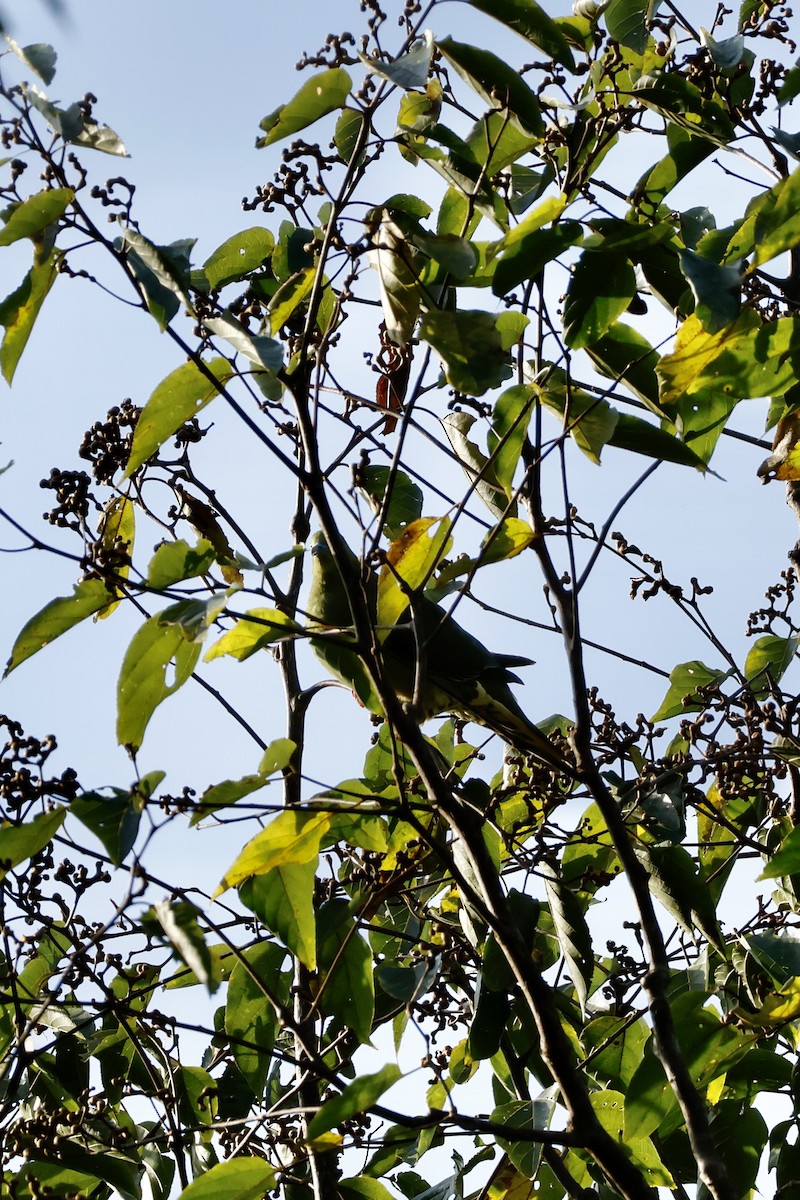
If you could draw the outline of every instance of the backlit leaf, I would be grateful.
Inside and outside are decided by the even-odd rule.
[[[388,1064],[376,1073],[361,1076],[345,1087],[341,1093],[326,1102],[312,1119],[308,1128],[308,1138],[312,1141],[352,1116],[366,1111],[391,1087],[402,1077],[402,1071],[394,1064]]]
[[[324,813],[308,814],[287,810],[277,816],[247,844],[226,873],[214,897],[252,876],[266,874],[276,867],[285,865],[315,863],[318,856],[320,843],[330,823],[330,817]]]
[[[259,226],[246,229],[225,240],[205,261],[202,268],[205,283],[209,290],[221,288],[232,282],[239,281],[263,265],[270,256],[274,247],[274,236],[268,229]]]
[[[351,78],[343,68],[333,68],[319,73],[308,79],[291,100],[261,120],[260,127],[266,136],[257,139],[256,147],[263,148],[306,128],[328,113],[343,107],[350,92]]]
[[[449,36],[438,41],[438,48],[460,75],[481,97],[487,104],[506,110],[525,132],[536,135],[543,134],[543,123],[538,100],[535,94],[512,66],[490,51],[456,41]]]
[[[103,609],[114,599],[114,593],[109,591],[105,583],[98,579],[88,579],[75,586],[72,596],[56,598],[26,623],[15,642],[5,670],[6,675],[45,646],[82,621]]]
[[[231,1046],[235,1060],[256,1097],[262,1094],[279,1026],[278,1014],[269,996],[276,998],[275,983],[286,955],[283,947],[264,941],[247,949],[231,971],[225,1008],[225,1031],[231,1039]]]
[[[196,362],[187,362],[169,374],[153,392],[143,410],[135,429],[129,460],[123,478],[127,478],[142,465],[187,421],[198,414],[219,392],[220,388],[234,375],[234,370],[226,360],[219,358],[202,364],[202,370]]]
[[[34,238],[45,228],[60,218],[74,198],[74,191],[70,188],[55,188],[43,191],[29,197],[13,208],[0,232],[0,246],[7,246],[22,238]]]
[[[675,667],[670,674],[670,686],[660,706],[651,719],[656,722],[665,720],[677,715],[702,710],[707,701],[697,694],[698,690],[718,685],[731,673],[710,668],[701,662],[694,660]]]
[[[420,326],[420,337],[432,346],[442,358],[447,382],[459,391],[474,396],[480,396],[490,389],[498,386],[512,375],[510,356],[503,346],[499,316],[480,310],[448,311],[436,310],[427,312],[423,317]]]
[[[607,331],[627,308],[636,292],[636,282],[633,269],[627,258],[621,255],[584,252],[574,267],[567,292],[563,321],[567,344],[574,349],[589,346]]]
[[[162,620],[165,614],[158,614],[147,621],[134,636],[124,658],[117,686],[117,736],[119,744],[135,752],[141,745],[145,730],[156,708],[167,698],[180,688],[192,674],[200,654],[201,644],[190,639],[179,623],[164,624]],[[171,668],[174,674],[172,683],[166,681]]]
[[[264,647],[291,636],[301,631],[301,627],[284,613],[276,609],[264,608],[251,610],[238,618],[234,627],[221,636],[206,652],[205,661],[228,655],[240,661],[245,660]]]
[[[0,369],[8,385],[12,382],[21,356],[26,346],[42,305],[58,274],[59,255],[56,251],[41,259],[37,258],[20,286],[0,303],[0,323],[6,328],[0,349]]]
[[[265,1193],[272,1190],[275,1182],[275,1171],[261,1158],[238,1155],[233,1158],[213,1166],[195,1179],[180,1194],[180,1200],[262,1200]]]
[[[16,825],[12,825],[6,822],[0,827],[0,879],[4,878],[9,871],[39,853],[52,839],[62,824],[67,812],[66,807],[60,806],[50,811],[39,814],[32,821]]]

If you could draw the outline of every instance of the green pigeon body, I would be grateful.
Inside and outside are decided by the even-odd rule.
[[[528,719],[511,692],[510,684],[521,682],[511,668],[532,664],[528,658],[493,653],[464,629],[441,607],[423,597],[416,599],[382,641],[382,658],[385,678],[403,701],[413,701],[420,650],[422,655],[421,688],[417,700],[420,720],[449,713],[480,724],[495,732],[518,751],[538,757],[557,769],[564,769],[564,760],[542,732]],[[359,655],[348,643],[355,644],[351,609],[338,566],[321,533],[312,539],[312,580],[306,604],[310,630],[324,636],[311,637],[312,648],[327,670],[352,690],[369,710],[383,716],[383,710]],[[367,602],[374,613],[378,581],[372,575],[367,582]],[[352,567],[358,569],[356,557],[351,555]]]

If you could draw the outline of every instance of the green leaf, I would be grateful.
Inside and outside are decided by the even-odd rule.
[[[516,385],[503,392],[495,403],[488,440],[488,448],[494,465],[495,477],[510,501],[513,489],[513,481],[525,441],[530,419],[535,403],[533,388],[528,385]]]
[[[368,260],[378,273],[381,303],[388,337],[397,345],[403,345],[411,338],[419,314],[421,297],[415,258],[415,251],[408,241],[403,230],[392,217],[388,208],[380,210],[380,220],[373,230],[372,239],[373,249],[368,252]]]
[[[524,239],[503,250],[502,257],[496,266],[492,282],[492,292],[498,296],[504,296],[522,283],[536,278],[548,263],[554,261],[566,250],[578,243],[582,236],[582,228],[579,222],[567,220],[558,222],[548,229],[540,229],[526,234]]]
[[[128,478],[141,466],[186,422],[196,415],[219,393],[220,387],[225,385],[234,375],[234,370],[226,360],[219,358],[203,364],[203,369],[195,362],[185,363],[167,376],[157,387],[150,397],[141,414],[135,430],[129,459],[123,478]]]
[[[660,355],[640,332],[618,320],[601,338],[587,348],[587,352],[597,370],[606,377],[622,383],[657,415],[662,416],[663,410],[659,401],[659,388],[656,367]]]
[[[369,1042],[375,1010],[375,998],[372,954],[365,938],[360,935],[357,924],[350,915],[348,901],[333,899],[322,905],[317,918],[318,961],[321,980],[317,998],[322,1011],[334,1017],[342,1027],[351,1030],[362,1044]]]
[[[405,527],[422,516],[423,494],[421,488],[411,480],[405,472],[399,470],[394,472],[387,466],[375,466],[370,464],[360,471],[358,477],[359,489],[366,497],[376,515],[381,512],[385,503],[385,515],[384,527],[389,538],[393,540],[401,534]],[[391,481],[391,492],[389,500],[386,505],[386,490]]]
[[[44,43],[31,44],[21,47],[10,35],[5,35],[5,40],[10,50],[19,58],[22,63],[32,69],[48,87],[54,78],[57,53],[51,45]]]
[[[243,279],[263,265],[270,257],[274,248],[274,235],[267,229],[259,226],[246,229],[225,240],[205,261],[202,268],[205,287],[209,290],[218,289]]]
[[[275,1184],[275,1171],[261,1158],[238,1156],[225,1162],[217,1164],[195,1179],[180,1194],[180,1200],[262,1200],[265,1193],[271,1191]]]
[[[280,978],[280,969],[286,956],[284,948],[269,942],[262,942],[246,950],[243,959],[237,962],[230,975],[225,1011],[225,1031],[231,1039],[231,1045],[236,1062],[257,1099],[262,1095],[279,1026],[278,1014],[270,998],[284,1000],[276,994],[275,982]]]
[[[764,196],[759,198],[759,203],[753,226],[753,254],[751,269],[758,267],[780,254],[797,246],[800,241],[800,168],[796,168],[792,174],[778,183]]]
[[[308,1127],[308,1138],[312,1141],[354,1115],[365,1112],[391,1087],[402,1077],[402,1071],[394,1064],[388,1064],[376,1073],[361,1076],[348,1085],[341,1093],[326,1102],[312,1119]]]
[[[694,660],[676,666],[670,674],[670,686],[661,704],[651,720],[657,722],[690,712],[701,711],[706,707],[707,698],[697,694],[702,689],[716,687],[729,676],[730,672],[710,668],[700,661]]]
[[[657,372],[660,382],[660,398],[662,404],[667,405],[679,399],[684,394],[699,390],[716,380],[715,372],[704,378],[704,372],[723,351],[733,352],[738,357],[740,341],[748,345],[764,326],[757,313],[745,308],[731,328],[713,334],[704,330],[695,314],[689,316],[679,328],[673,353],[662,356],[657,366]],[[737,366],[740,374],[744,368]]]
[[[58,598],[52,601],[26,623],[16,639],[4,673],[6,676],[24,661],[82,621],[105,608],[114,598],[114,593],[109,590],[103,581],[96,579],[88,579],[75,586],[72,596]]]
[[[646,48],[649,36],[646,22],[653,7],[653,0],[611,0],[604,12],[604,17],[609,35],[616,41],[632,50],[637,54],[643,54]]]
[[[171,946],[176,956],[212,994],[217,990],[220,981],[215,973],[211,955],[198,920],[200,913],[194,904],[187,901],[173,902],[162,900],[156,902],[142,918],[142,924],[146,930]]]
[[[705,363],[690,381],[687,390],[692,394],[704,389],[718,389],[734,400],[782,395],[796,383],[800,366],[800,318],[789,316],[765,323],[754,331],[748,328],[737,334],[732,330],[722,342],[713,357]]]
[[[626,1089],[642,1060],[643,1049],[649,1035],[649,1030],[642,1019],[631,1024],[629,1019],[610,1015],[602,1015],[589,1021],[581,1033],[581,1041],[589,1059],[588,1070],[599,1080],[622,1091]]]
[[[30,197],[12,208],[4,226],[0,232],[0,246],[7,246],[22,238],[34,238],[48,226],[58,221],[74,198],[74,192],[70,187],[45,190]]]
[[[737,319],[741,305],[741,290],[742,274],[738,267],[720,266],[688,249],[683,249],[678,253],[681,269],[690,285],[696,304],[695,313],[706,331],[712,334],[720,332]]]
[[[420,324],[420,337],[431,345],[442,358],[448,383],[457,390],[473,396],[483,395],[487,390],[498,386],[512,375],[510,356],[504,348],[498,316],[480,310],[434,311],[425,313]]]
[[[496,528],[488,533],[482,542],[478,560],[481,565],[507,560],[517,555],[533,543],[537,535],[528,523],[516,517],[510,517],[502,520]]]
[[[456,41],[449,36],[438,41],[438,48],[460,75],[481,97],[488,105],[506,110],[523,131],[540,137],[544,130],[539,103],[536,96],[513,67],[490,51]]]
[[[560,948],[575,989],[575,993],[582,1010],[584,1010],[594,970],[594,958],[591,936],[580,903],[572,890],[564,886],[555,869],[545,861],[542,866],[547,897]]]
[[[335,68],[318,73],[307,80],[291,100],[261,120],[259,127],[266,135],[257,139],[256,146],[261,149],[306,128],[325,115],[344,106],[351,88],[351,78],[343,68]]]
[[[283,366],[283,348],[279,342],[270,337],[252,334],[239,320],[226,310],[221,316],[208,319],[203,322],[205,328],[226,340],[255,367],[273,374]]]
[[[363,113],[358,109],[345,106],[342,111],[337,121],[334,136],[334,144],[341,159],[345,164],[349,164],[358,142],[365,119]]]
[[[0,303],[0,323],[6,329],[0,349],[0,369],[5,380],[10,385],[43,303],[57,276],[60,257],[56,251],[41,259],[37,256],[34,264],[19,287]]]
[[[193,239],[183,239],[168,245],[157,245],[151,242],[134,228],[121,225],[122,235],[122,245],[126,253],[128,263],[141,288],[148,309],[163,331],[182,305],[192,314],[193,309],[188,290],[191,281],[190,256],[195,243]]]
[[[745,664],[745,676],[757,695],[765,695],[771,690],[771,685],[779,681],[793,661],[800,645],[800,637],[780,637],[772,635],[764,635],[756,640],[748,653]]]
[[[536,1179],[544,1145],[531,1140],[513,1141],[513,1131],[530,1132],[542,1131],[549,1128],[555,1108],[554,1099],[546,1092],[538,1099],[531,1101],[515,1101],[497,1106],[489,1117],[491,1121],[504,1126],[508,1131],[506,1136],[497,1138],[498,1145],[503,1149],[513,1164],[526,1179]]]
[[[800,827],[796,827],[785,837],[779,848],[772,856],[759,877],[760,880],[777,878],[784,876],[793,875],[800,871]]]
[[[120,866],[134,845],[138,832],[141,815],[147,795],[142,789],[141,782],[130,791],[114,788],[110,797],[94,791],[85,793],[72,801],[70,810],[101,842],[115,866]]]
[[[262,608],[251,610],[239,617],[232,629],[223,634],[209,649],[205,656],[205,662],[227,655],[242,662],[264,647],[293,636],[302,631],[301,627],[284,613],[276,609]]]
[[[310,970],[315,970],[317,965],[316,932],[314,908],[314,893],[317,858],[313,857],[306,862],[279,861],[266,872],[256,874],[244,880],[239,889],[240,898],[245,905],[257,914],[262,923]]]
[[[200,643],[189,639],[180,624],[163,624],[165,613],[152,616],[134,636],[124,658],[117,686],[117,737],[119,744],[135,753],[141,745],[145,730],[156,708],[183,685],[193,672],[201,651]],[[167,683],[168,670],[174,662],[174,679],[171,685]]]
[[[558,25],[534,0],[468,0],[472,7],[493,17],[525,38],[556,61],[569,69],[573,69],[574,61],[568,42]]]
[[[590,345],[603,335],[627,308],[636,292],[636,282],[633,269],[626,256],[615,254],[604,254],[600,257],[592,252],[584,252],[574,267],[567,292],[563,319],[566,342],[571,348],[576,349]]]
[[[366,1176],[342,1179],[337,1182],[337,1191],[343,1200],[395,1200],[394,1194],[389,1191],[379,1180],[370,1178]]]
[[[317,862],[320,843],[330,824],[330,817],[323,813],[308,814],[292,811],[286,811],[279,814],[247,844],[227,872],[215,894],[214,898],[230,887],[236,886],[251,876],[264,875],[279,866]]]
[[[17,825],[5,823],[0,828],[0,879],[4,879],[9,871],[39,853],[53,838],[63,822],[67,809],[61,806],[41,814],[28,823]]]
[[[296,273],[283,282],[274,295],[269,306],[269,318],[272,335],[278,334],[310,293],[316,278],[316,268],[312,265]],[[279,364],[272,369],[278,369]]]
[[[212,567],[216,560],[215,550],[211,543],[205,539],[200,539],[196,546],[190,546],[183,538],[173,542],[165,542],[158,546],[148,566],[147,579],[148,586],[156,590],[166,589],[174,583],[206,574]]]
[[[455,455],[474,487],[477,494],[492,514],[495,519],[499,520],[507,515],[512,516],[516,514],[516,504],[510,504],[504,488],[497,481],[494,464],[488,458],[467,435],[477,420],[472,414],[462,411],[455,411],[442,419],[442,425]]]

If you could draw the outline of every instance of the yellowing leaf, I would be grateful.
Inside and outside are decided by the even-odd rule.
[[[248,843],[227,872],[215,893],[214,898],[252,876],[265,874],[278,866],[307,863],[316,859],[322,838],[328,830],[330,818],[326,813],[310,814],[294,811],[285,811],[280,814]]]
[[[225,633],[210,647],[205,656],[205,662],[227,655],[243,661],[260,649],[300,631],[300,627],[284,613],[276,609],[269,608],[251,609],[239,618],[233,628]]]
[[[409,593],[423,587],[431,576],[437,564],[447,552],[451,544],[450,533],[451,522],[447,519],[421,518],[410,523],[399,537],[392,542],[379,578],[377,616],[382,638],[386,637],[410,603]],[[440,527],[434,536],[428,535],[428,530],[437,523]]]
[[[496,562],[514,557],[532,544],[536,536],[531,526],[524,520],[514,517],[504,519],[484,540],[480,556],[481,563]]]
[[[773,444],[773,452],[758,468],[758,475],[764,483],[774,479],[788,481],[800,479],[800,415],[800,410],[792,410],[784,415],[778,423]]]
[[[700,389],[699,377],[706,367],[725,349],[731,347],[736,339],[749,337],[761,323],[759,316],[750,309],[745,309],[733,324],[714,334],[706,332],[695,315],[688,317],[678,331],[674,351],[670,354],[662,356],[656,367],[660,385],[660,400],[662,404],[672,403],[683,395]]]

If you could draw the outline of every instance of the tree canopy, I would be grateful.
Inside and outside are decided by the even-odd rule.
[[[246,197],[222,244],[201,253],[190,233],[166,245],[142,220],[125,144],[90,91],[72,103],[52,99],[58,57],[51,45],[7,39],[0,69],[3,201],[0,253],[22,270],[0,309],[0,372],[10,386],[24,357],[43,354],[50,291],[100,289],[108,306],[127,305],[172,347],[173,364],[148,395],[115,398],[41,484],[53,496],[44,531],[19,515],[20,496],[37,484],[4,467],[0,500],[8,553],[70,563],[72,592],[26,594],[28,622],[6,633],[9,675],[76,630],[117,655],[116,736],[134,775],[101,788],[87,760],[62,764],[56,730],[26,729],[9,713],[0,758],[0,1120],[5,1196],[321,1200],[750,1197],[758,1184],[788,1198],[800,1189],[800,808],[796,587],[800,555],[775,537],[773,576],[753,581],[747,539],[771,544],[767,527],[741,528],[725,516],[731,490],[748,505],[765,494],[800,517],[800,134],[791,132],[800,84],[790,9],[765,0],[710,11],[708,30],[679,4],[580,0],[568,15],[522,0],[362,2],[362,29],[337,32],[303,59],[298,87],[262,119],[255,141],[275,173]],[[217,707],[207,738],[250,746],[227,776],[194,781],[189,770],[198,729],[173,715],[195,688]],[[705,476],[709,508],[664,540],[655,514]],[[743,585],[724,594],[724,633],[707,569],[722,548]],[[163,727],[191,785],[151,766],[146,745]],[[77,657],[54,682],[76,704],[92,667]],[[207,871],[208,831],[231,855]],[[153,857],[162,836],[176,849],[166,868]]]

